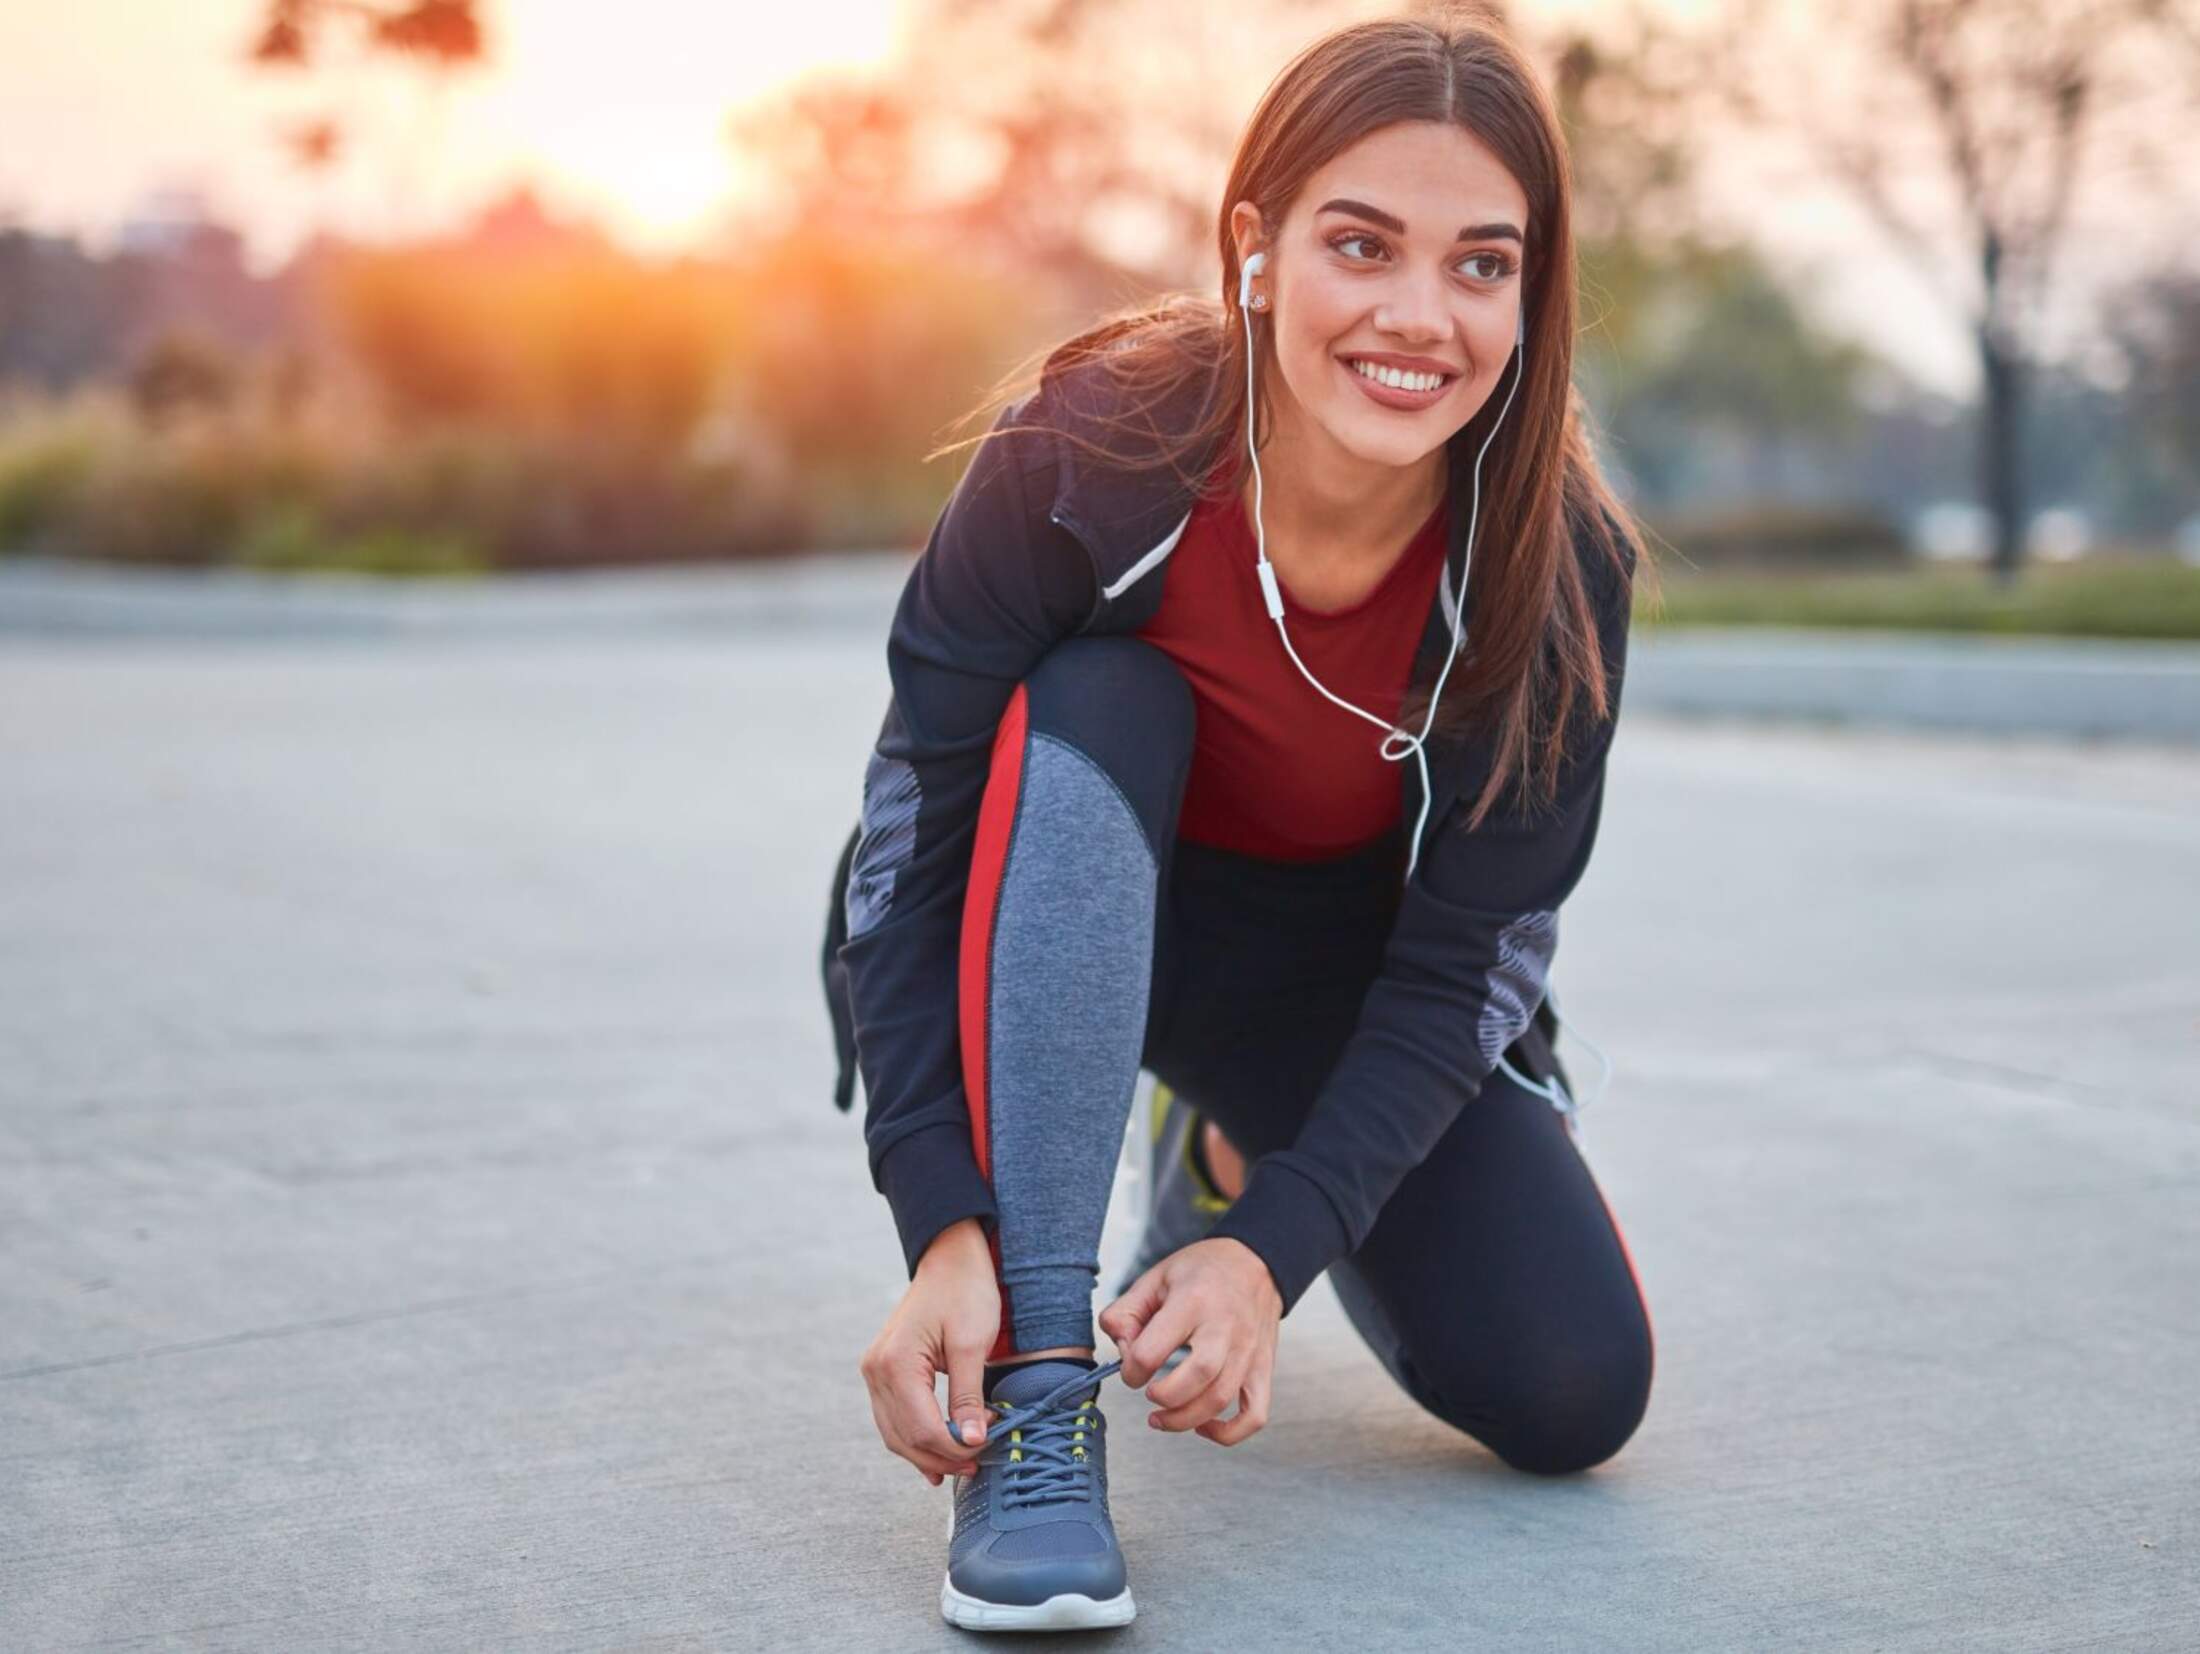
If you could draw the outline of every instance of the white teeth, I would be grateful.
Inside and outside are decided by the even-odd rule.
[[[1431,391],[1444,383],[1448,376],[1436,374],[1411,373],[1352,358],[1349,363],[1354,371],[1388,386],[1415,392]]]

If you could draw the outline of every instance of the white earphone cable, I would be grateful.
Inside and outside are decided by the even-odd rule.
[[[1458,652],[1479,511],[1479,481],[1482,459],[1509,409],[1524,369],[1525,317],[1523,308],[1516,323],[1513,376],[1505,400],[1477,452],[1472,472],[1470,511],[1460,580],[1450,614],[1450,642],[1419,733],[1410,733],[1330,692],[1299,657],[1287,633],[1283,597],[1272,565],[1267,558],[1261,508],[1263,485],[1255,441],[1255,365],[1257,354],[1250,318],[1251,284],[1254,274],[1266,264],[1266,253],[1256,251],[1242,266],[1239,300],[1246,339],[1248,453],[1254,472],[1257,569],[1267,613],[1274,622],[1287,653],[1307,681],[1328,700],[1385,730],[1379,755],[1394,763],[1410,754],[1416,759],[1421,783],[1421,808],[1410,843],[1406,879],[1412,878],[1432,798],[1425,748],[1444,684]],[[1572,1097],[1555,1080],[1545,1085],[1519,1073],[1499,1054],[1496,1065],[1519,1085],[1551,1103],[1578,1135],[1578,1111],[1587,1104]],[[1594,1053],[1602,1069],[1596,1097],[1608,1087],[1615,1065],[1561,1015],[1555,993],[1547,982],[1544,991],[1556,1023]],[[1390,750],[1393,739],[1404,742],[1397,752]]]
[[[1417,869],[1418,849],[1432,797],[1424,750],[1444,685],[1459,649],[1479,511],[1479,478],[1482,461],[1515,396],[1524,364],[1524,311],[1516,327],[1515,369],[1505,400],[1477,452],[1473,468],[1470,511],[1461,576],[1450,615],[1450,644],[1419,733],[1410,733],[1332,693],[1322,685],[1298,655],[1288,636],[1283,598],[1272,564],[1267,558],[1261,507],[1265,489],[1255,443],[1255,365],[1257,354],[1250,321],[1249,296],[1252,276],[1265,264],[1266,253],[1255,253],[1247,260],[1241,279],[1241,316],[1246,334],[1248,452],[1255,479],[1254,525],[1256,530],[1257,568],[1267,612],[1276,625],[1288,655],[1308,682],[1325,698],[1386,731],[1378,751],[1386,761],[1397,762],[1410,754],[1416,759],[1421,781],[1422,807],[1410,842],[1407,878]],[[1397,752],[1390,750],[1393,739],[1404,742]]]

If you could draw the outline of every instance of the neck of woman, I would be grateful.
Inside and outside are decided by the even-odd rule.
[[[1272,559],[1281,564],[1280,547],[1310,570],[1330,571],[1342,579],[1355,569],[1386,570],[1442,500],[1448,483],[1447,452],[1441,447],[1412,466],[1397,467],[1369,463],[1328,443],[1295,442],[1281,427],[1260,452],[1260,523]],[[1240,494],[1248,522],[1254,521],[1255,481],[1250,463],[1243,465]]]

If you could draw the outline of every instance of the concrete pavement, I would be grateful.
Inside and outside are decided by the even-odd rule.
[[[10,640],[0,658],[0,1648],[939,1648],[966,1642],[936,1619],[947,1499],[877,1446],[854,1363],[902,1284],[886,1207],[868,1185],[856,1121],[831,1110],[828,1038],[814,967],[824,895],[885,690],[876,634],[762,627],[736,634],[211,643]],[[1648,1419],[1619,1457],[1578,1478],[1527,1478],[1415,1410],[1356,1341],[1323,1285],[1287,1323],[1272,1426],[1236,1451],[1126,1427],[1115,1451],[1116,1507],[1142,1612],[1117,1647],[2189,1649],[2200,1637],[2200,759],[2190,749],[1665,723],[1643,710],[1622,727],[1598,859],[1567,913],[1557,974],[1567,1015],[1620,1065],[1583,1134],[1650,1293],[1659,1365]]]
[[[1850,629],[1679,627],[1643,630],[1630,649],[1630,692],[1643,707],[1674,714],[1740,715],[1894,727],[2200,743],[2200,644],[2185,642],[1863,631]]]
[[[0,558],[0,638],[194,638],[208,640],[448,641],[623,637],[652,632],[691,637],[795,630],[868,638],[879,636],[910,566],[906,555],[851,552],[748,565],[534,572],[480,580],[390,580],[367,576],[130,568],[44,557]],[[1793,628],[1641,627],[1631,641],[1628,696],[1637,709],[1697,716],[1744,715],[1816,722],[2200,743],[2200,644]]]

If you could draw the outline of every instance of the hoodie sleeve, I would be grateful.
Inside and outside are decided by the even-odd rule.
[[[1352,1034],[1293,1144],[1256,1161],[1242,1193],[1210,1231],[1241,1240],[1267,1263],[1288,1311],[1327,1266],[1360,1247],[1390,1194],[1476,1096],[1502,1053],[1523,1032],[1543,998],[1557,939],[1557,911],[1581,878],[1593,849],[1601,811],[1606,759],[1616,722],[1630,615],[1632,559],[1623,580],[1600,548],[1593,547],[1588,582],[1607,673],[1610,716],[1584,735],[1562,765],[1556,799],[1529,821],[1499,805],[1472,834],[1462,826],[1472,799],[1463,795],[1431,827],[1415,877],[1405,889],[1384,958]]]
[[[837,954],[846,971],[857,1057],[866,1095],[865,1133],[872,1179],[889,1203],[910,1273],[940,1230],[965,1217],[998,1218],[993,1196],[976,1160],[962,1078],[958,1008],[959,930],[995,730],[1016,687],[1054,643],[1083,626],[1097,597],[1094,570],[1081,545],[1047,518],[1053,466],[1041,433],[1002,430],[1026,411],[1021,404],[1005,409],[981,444],[939,518],[900,595],[886,646],[892,694],[863,778],[861,820],[846,887],[846,937]]]

